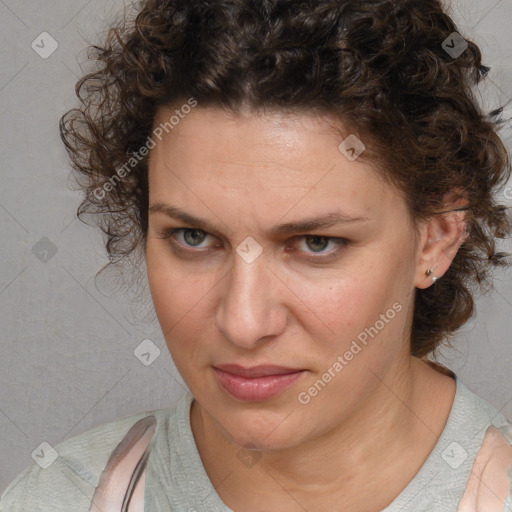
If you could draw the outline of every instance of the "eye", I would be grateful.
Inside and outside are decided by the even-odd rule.
[[[175,228],[162,233],[161,239],[172,239],[173,243],[177,243],[178,246],[182,246],[184,248],[205,248],[200,246],[200,245],[205,239],[209,234],[204,231],[199,229],[189,228]],[[176,242],[176,238],[181,238],[185,242]],[[181,237],[177,237],[176,235],[182,235]]]
[[[312,251],[306,250],[306,254],[320,254],[320,256],[314,256],[308,259],[318,260],[331,258],[337,256],[342,248],[348,245],[348,240],[341,238],[316,235],[304,235],[299,237],[298,237],[308,249],[312,249]],[[334,248],[329,251],[324,251],[330,246]]]
[[[337,237],[331,237],[316,235],[303,235],[294,238],[299,240],[306,245],[306,249],[299,249],[298,252],[303,252],[312,257],[306,258],[312,261],[318,261],[330,259],[336,257],[341,250],[349,244],[348,240]],[[215,247],[220,247],[219,243],[214,246],[201,245],[207,238],[210,234],[200,229],[192,228],[172,228],[162,233],[160,239],[169,239],[178,250],[182,250],[186,252],[193,253],[195,248],[205,250]],[[330,251],[325,251],[329,246],[333,247]],[[297,249],[292,248],[290,252],[297,252]]]

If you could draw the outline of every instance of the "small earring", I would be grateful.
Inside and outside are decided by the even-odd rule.
[[[438,278],[434,275],[431,274],[433,274],[433,270],[432,269],[428,269],[425,273],[427,277],[433,275],[432,276],[431,279],[432,279],[432,283],[434,283],[436,282]]]

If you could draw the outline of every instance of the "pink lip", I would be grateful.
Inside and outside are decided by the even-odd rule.
[[[214,367],[214,372],[218,382],[230,395],[237,399],[244,401],[262,401],[270,398],[283,391],[290,386],[301,376],[304,370],[270,365],[264,365],[253,367],[244,367],[237,365],[228,364]]]

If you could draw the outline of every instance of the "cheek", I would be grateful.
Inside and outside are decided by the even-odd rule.
[[[395,288],[393,272],[386,268],[378,269],[374,263],[366,268],[362,266],[356,271],[334,271],[330,277],[325,278],[320,282],[312,280],[306,283],[295,283],[294,289],[296,295],[315,315],[318,321],[327,328],[326,332],[344,338],[350,337],[371,323],[389,308],[399,293]]]
[[[325,332],[326,338],[343,335],[343,337],[358,325],[361,314],[361,305],[363,301],[364,291],[358,282],[350,279],[333,279],[330,284],[309,283],[296,288],[301,291],[295,294],[309,311],[301,316],[304,321],[309,317],[311,321],[308,328],[317,329],[313,326],[317,324],[319,329]],[[299,309],[295,313],[299,315]]]
[[[169,309],[172,305],[171,315],[176,311],[176,306],[181,307],[183,300],[191,289],[190,283],[193,278],[181,270],[180,266],[176,264],[171,253],[171,249],[165,246],[165,241],[157,241],[151,240],[147,242],[146,257],[146,261],[148,280],[153,300],[157,309]]]
[[[170,258],[166,258],[164,252],[155,248],[150,246],[148,241],[148,248],[146,254],[146,260],[148,281],[155,310],[163,331],[165,335],[179,319],[185,315],[188,302],[187,297],[190,293],[191,289],[179,274],[178,269],[172,269],[169,263]]]
[[[411,298],[407,296],[409,290],[406,282],[409,277],[406,265],[399,265],[379,264],[377,260],[373,260],[371,265],[360,267],[358,272],[344,275],[336,281],[334,275],[330,284],[323,287],[312,287],[306,291],[310,301],[310,309],[315,312],[323,325],[328,327],[323,329],[324,336],[314,336],[315,347],[320,352],[316,354],[328,362],[334,362],[338,354],[343,354],[354,346],[354,341],[361,346],[361,352],[357,357],[359,364],[351,364],[352,369],[349,373],[356,371],[358,366],[365,366],[372,361],[382,359],[382,350],[390,355],[400,349],[406,324],[406,314]]]
[[[175,351],[181,347],[193,348],[195,340],[199,340],[199,333],[205,330],[208,315],[209,301],[215,285],[215,281],[208,274],[196,275],[190,272],[190,266],[186,271],[171,261],[169,257],[165,257],[164,251],[148,248],[146,258],[148,281],[154,306],[164,337],[173,357]]]

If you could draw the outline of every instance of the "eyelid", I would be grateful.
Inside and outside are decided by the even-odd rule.
[[[179,232],[192,231],[199,231],[205,234],[205,235],[215,237],[215,235],[211,234],[200,228],[181,227],[179,228],[172,228],[162,231],[159,238],[166,240],[170,240],[172,244],[173,244],[183,251],[187,251],[190,253],[202,251],[209,249],[203,247],[195,248],[191,246],[186,246],[176,241],[174,235]]]
[[[323,238],[331,242],[334,242],[337,247],[328,252],[316,253],[312,252],[304,259],[317,260],[315,261],[325,260],[337,256],[340,250],[349,244],[349,242],[346,238],[310,233],[304,234],[291,237],[292,240],[303,240],[307,237],[314,237]],[[173,236],[179,232],[192,231],[199,231],[208,236],[218,237],[200,228],[186,227],[179,227],[165,230],[160,234],[160,239],[168,239],[181,250],[192,254],[195,252],[201,252],[209,249],[210,248],[199,247],[195,248],[191,246],[185,246],[177,241]],[[293,249],[293,252],[302,252],[299,250]]]

